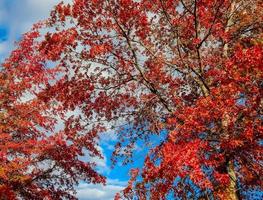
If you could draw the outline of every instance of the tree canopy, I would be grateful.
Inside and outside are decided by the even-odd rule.
[[[94,163],[81,160],[79,157],[84,155],[84,150],[88,150],[89,156],[101,156],[96,147],[96,136],[80,134],[78,120],[66,116],[66,110],[55,101],[48,101],[49,95],[44,98],[40,98],[42,92],[50,87],[50,82],[55,81],[57,75],[62,73],[58,68],[54,68],[50,69],[46,67],[46,62],[47,58],[35,51],[39,46],[38,37],[40,36],[37,30],[41,25],[37,23],[32,30],[24,35],[22,41],[17,45],[17,49],[12,52],[10,56],[2,65],[0,73],[0,145],[1,149],[0,160],[0,199],[7,199],[75,199],[74,191],[74,187],[80,179],[93,183],[105,183],[105,179],[94,170]],[[66,127],[55,128],[58,120],[63,121]]]
[[[4,197],[37,199],[44,196],[51,199],[74,198],[73,185],[81,180],[97,183],[104,182],[104,178],[95,172],[92,163],[80,160],[79,156],[84,155],[83,150],[87,149],[91,156],[100,156],[97,146],[100,132],[113,130],[118,137],[113,156],[113,163],[121,159],[125,163],[132,161],[132,153],[137,142],[142,141],[147,145],[153,135],[159,137],[161,142],[150,150],[146,156],[143,168],[131,170],[131,179],[124,191],[116,195],[116,199],[214,199],[226,199],[233,200],[249,198],[244,191],[262,188],[262,56],[262,9],[263,3],[259,0],[83,0],[76,0],[70,4],[59,3],[52,12],[50,18],[34,27],[32,31],[26,34],[18,47],[4,63],[0,74],[1,114],[1,136],[0,191],[5,191]],[[59,131],[54,128],[58,117],[64,120],[65,126]],[[26,91],[32,94],[32,99],[26,101],[20,100]],[[45,28],[50,31],[43,34]],[[70,111],[75,113],[68,117]]]

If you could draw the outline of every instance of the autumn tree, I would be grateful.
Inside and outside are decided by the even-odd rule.
[[[18,43],[17,47],[5,61],[1,66],[0,73],[0,165],[0,199],[4,200],[27,199],[76,199],[74,186],[81,180],[91,183],[104,183],[104,178],[95,172],[94,167],[94,163],[79,158],[84,155],[84,150],[88,152],[90,156],[101,156],[96,147],[96,135],[88,136],[79,131],[79,122],[72,117],[67,117],[67,110],[61,107],[58,102],[45,101],[45,98],[38,98],[49,87],[51,83],[55,81],[57,75],[62,73],[58,67],[54,68],[47,68],[46,57],[40,54],[34,53],[35,49],[39,49],[39,39],[40,35],[38,29],[42,26],[40,22],[29,32],[24,35],[22,40]],[[64,128],[55,128],[58,120],[64,123]]]
[[[37,41],[38,46],[31,55],[40,55],[41,60],[33,60],[40,63],[53,61],[61,71],[54,82],[36,95],[37,101],[43,101],[53,110],[57,108],[51,103],[56,101],[62,110],[79,110],[74,119],[68,122],[66,135],[70,138],[76,136],[76,122],[79,131],[86,133],[82,136],[90,140],[103,131],[114,130],[120,139],[116,145],[113,160],[124,158],[124,163],[131,161],[134,147],[138,140],[148,142],[153,134],[161,140],[160,144],[152,147],[147,156],[142,170],[131,170],[131,179],[126,189],[115,198],[163,199],[167,198],[198,199],[224,199],[235,200],[244,198],[243,189],[262,189],[262,127],[262,2],[258,0],[100,0],[76,0],[70,4],[58,4],[47,21],[47,27],[51,29],[44,37]],[[71,176],[80,176],[72,170]],[[32,59],[25,58],[28,64]]]

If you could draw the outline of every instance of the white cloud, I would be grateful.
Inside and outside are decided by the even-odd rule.
[[[0,40],[0,55],[5,53],[7,51],[8,47],[8,42],[6,41],[1,42]]]
[[[97,171],[102,174],[109,174],[111,169],[110,168],[107,164],[107,159],[105,153],[104,155],[104,150],[99,146],[97,146],[97,148],[100,152],[103,158],[95,157],[93,157],[89,156],[87,150],[85,153],[84,151],[85,155],[84,157],[81,157],[81,160],[95,163],[96,165]]]
[[[101,142],[100,140],[100,142],[103,144],[108,144],[106,143],[117,141],[117,135],[116,131],[112,130],[105,132],[103,132],[99,134]]]
[[[18,39],[20,35],[30,30],[33,24],[48,17],[52,8],[58,3],[62,0],[11,0],[13,1],[7,0],[0,0],[0,25],[6,26],[9,30],[9,31],[6,43],[8,44],[3,49],[3,44],[0,44],[0,57],[7,56],[14,47],[14,42]],[[72,0],[67,0],[63,2],[72,2]]]
[[[110,179],[106,182],[108,183],[106,186],[100,185],[85,184],[85,183],[80,184],[77,188],[77,196],[79,199],[80,200],[113,200],[116,193],[124,189],[124,187],[127,183],[128,182],[120,181],[117,179]]]

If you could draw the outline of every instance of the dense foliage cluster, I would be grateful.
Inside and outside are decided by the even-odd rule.
[[[75,199],[74,191],[74,186],[81,180],[94,183],[104,183],[105,179],[94,170],[94,163],[81,160],[79,157],[84,155],[84,150],[88,150],[89,156],[101,156],[96,147],[96,135],[89,136],[80,131],[79,123],[71,117],[66,117],[67,111],[58,102],[52,101],[47,101],[48,96],[42,94],[50,87],[50,82],[55,81],[57,75],[63,72],[58,68],[51,69],[46,67],[46,63],[47,57],[34,51],[42,44],[37,41],[40,36],[38,30],[41,26],[40,22],[29,32],[24,35],[22,41],[17,45],[17,49],[12,52],[10,56],[2,65],[0,73],[0,165],[0,199],[6,199],[10,200],[17,199],[60,199],[64,198],[69,199]],[[57,129],[56,125],[58,120],[63,121],[65,125]]]

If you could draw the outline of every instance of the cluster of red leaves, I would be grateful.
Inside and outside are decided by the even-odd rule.
[[[36,51],[42,44],[38,42],[40,35],[38,29],[43,25],[37,24],[32,30],[24,35],[22,40],[18,43],[17,47],[5,61],[2,65],[0,73],[0,152],[0,199],[74,199],[74,186],[81,180],[94,183],[104,183],[104,178],[94,171],[94,164],[80,159],[83,154],[84,149],[88,149],[91,156],[101,156],[96,148],[95,134],[91,135],[83,135],[80,125],[76,119],[71,119],[64,118],[65,124],[65,129],[56,130],[56,124],[59,117],[63,118],[68,108],[66,107],[54,107],[52,103],[52,96],[50,88],[50,82],[55,81],[55,77],[62,72],[57,68],[47,68],[46,61],[53,58],[56,53],[51,56]],[[63,37],[63,41],[56,40],[59,44],[68,45],[72,44]],[[49,50],[56,51],[55,46],[51,46]],[[66,36],[71,37],[71,32],[68,30]],[[52,40],[54,40],[56,35],[53,35]],[[72,106],[75,108],[77,102]]]
[[[259,161],[263,159],[259,154],[261,147],[259,142],[262,137],[262,129],[261,120],[258,113],[261,102],[262,92],[259,88],[260,81],[262,77],[262,47],[256,46],[246,50],[238,50],[230,61],[234,61],[224,69],[227,71],[228,76],[221,77],[217,82],[221,81],[220,87],[211,88],[211,95],[207,97],[199,98],[194,105],[177,110],[175,114],[177,121],[182,121],[185,123],[177,125],[177,131],[172,131],[169,135],[170,139],[161,147],[161,151],[158,155],[162,160],[161,164],[154,167],[145,163],[144,181],[151,182],[148,177],[156,178],[156,174],[158,174],[158,178],[166,180],[173,185],[172,179],[177,176],[184,177],[188,174],[194,182],[202,187],[211,187],[211,183],[209,177],[205,178],[200,166],[218,167],[223,165],[229,157],[242,165],[243,170],[253,166],[251,173],[246,170],[242,171],[249,174],[241,174],[240,179],[245,182],[249,182],[258,185],[262,184],[259,177],[262,172],[262,168]],[[230,178],[224,173],[220,174],[216,169],[214,178],[222,184],[226,185]],[[227,117],[227,133],[223,132],[220,121]],[[241,105],[237,104],[237,100],[241,94],[245,96],[245,100]],[[205,144],[199,139],[203,133],[211,133],[204,136]],[[223,149],[223,152],[215,152],[215,146],[219,149]],[[211,156],[206,157],[210,151]],[[174,166],[168,168],[167,166]],[[186,170],[183,169],[187,166]],[[248,68],[250,72],[247,72]]]
[[[106,130],[110,124],[113,128],[121,122],[131,123],[134,129],[124,131],[114,128],[119,135],[120,141],[116,146],[115,157],[125,148],[126,155],[130,155],[135,142],[139,139],[147,139],[150,134],[157,134],[164,129],[170,132],[160,146],[155,147],[146,159],[144,167],[140,174],[143,181],[136,183],[134,176],[122,196],[126,198],[137,195],[143,200],[148,194],[154,199],[163,199],[171,190],[176,195],[186,195],[187,191],[180,191],[180,187],[174,184],[175,179],[181,177],[182,188],[186,187],[184,181],[188,177],[203,190],[208,189],[221,199],[231,185],[229,170],[230,163],[235,163],[235,181],[245,185],[261,185],[262,181],[258,178],[261,171],[260,141],[263,137],[260,116],[262,85],[262,40],[260,20],[247,14],[252,11],[262,16],[260,9],[262,5],[257,1],[252,5],[237,1],[221,0],[206,0],[194,1],[190,0],[122,1],[89,1],[79,0],[70,5],[61,4],[54,10],[50,19],[50,26],[63,26],[56,34],[64,33],[64,24],[72,22],[78,35],[75,42],[81,45],[74,50],[66,51],[62,61],[66,69],[77,68],[76,78],[71,80],[73,90],[82,91],[84,96],[79,104],[84,113],[88,123],[95,124],[89,126],[91,131],[99,127]],[[89,95],[85,96],[85,89],[77,83],[84,78],[94,85],[92,89],[87,88]],[[76,105],[74,98],[67,94],[67,100]],[[253,169],[249,174],[248,167]],[[116,198],[121,198],[119,193]]]

